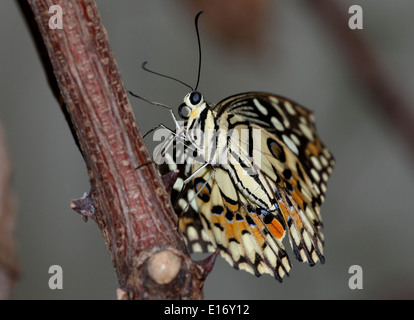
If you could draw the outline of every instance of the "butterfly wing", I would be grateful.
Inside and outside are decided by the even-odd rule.
[[[312,113],[304,108],[285,98],[264,93],[253,92],[229,97],[218,104],[214,109],[215,117],[220,121],[226,121],[226,129],[239,130],[243,128],[258,129],[261,133],[259,142],[246,141],[241,135],[230,135],[227,146],[229,150],[235,145],[241,146],[232,150],[238,152],[239,158],[256,170],[257,174],[250,180],[242,177],[243,168],[237,161],[231,170],[208,166],[195,174],[202,164],[187,160],[192,159],[191,148],[187,149],[190,153],[185,156],[174,150],[175,159],[170,159],[171,166],[164,166],[164,171],[178,168],[181,174],[175,186],[176,211],[180,213],[180,227],[186,238],[190,251],[199,252],[215,251],[218,247],[222,256],[234,267],[248,271],[258,276],[264,273],[272,274],[279,281],[292,268],[281,241],[287,233],[297,259],[312,264],[318,261],[324,262],[322,224],[320,214],[320,206],[324,200],[327,180],[332,171],[334,160],[329,151],[325,148],[317,135]],[[249,153],[251,149],[257,150],[261,154],[260,161],[249,160]],[[184,186],[182,181],[193,174],[193,180]],[[257,199],[269,198],[267,202],[261,202],[253,197],[248,197],[249,193],[255,195]]]
[[[290,262],[283,246],[282,241],[285,235],[285,226],[281,216],[277,219],[268,219],[266,210],[254,209],[235,186],[227,172],[219,168],[214,169],[209,166],[200,171],[194,178],[193,183],[195,194],[195,200],[204,230],[208,232],[209,238],[213,240],[211,248],[220,248],[220,254],[232,265],[237,269],[245,270],[257,276],[266,273],[270,274],[280,281],[284,275],[287,275],[291,267]],[[186,228],[193,228],[191,223]]]
[[[267,209],[273,204],[281,211],[289,232],[289,238],[297,260],[309,262],[312,266],[317,260],[324,262],[322,225],[320,213],[320,208],[325,196],[327,180],[333,169],[334,159],[317,135],[312,112],[297,104],[285,98],[265,93],[253,92],[230,97],[219,103],[215,109],[216,117],[228,119],[228,129],[238,130],[255,128],[260,130],[260,143],[253,143],[253,149],[259,150],[259,161],[249,160],[248,155],[251,143],[245,143],[244,147],[238,135],[232,135],[229,140],[229,146],[239,144],[238,152],[239,158],[253,165],[258,173],[254,180],[246,178],[246,174],[239,174],[235,163],[235,181],[241,181],[240,189],[253,189],[255,193],[262,193],[258,198],[261,202],[264,196],[268,196],[269,202],[262,204],[258,199],[256,204]]]

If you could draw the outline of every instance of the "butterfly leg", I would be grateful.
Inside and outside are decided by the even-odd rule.
[[[184,180],[184,184],[186,184],[190,181],[202,170],[207,166],[210,164],[208,163],[204,163],[204,164],[194,171],[189,177]],[[213,174],[211,175],[209,179],[210,179],[212,175],[213,175],[215,171],[213,169]]]
[[[186,212],[191,204],[202,191],[213,177],[215,173],[215,172],[214,168],[213,171],[209,177],[206,181],[201,187],[195,186],[194,187],[196,191],[188,201],[186,207],[182,208],[182,213]],[[200,170],[205,168],[207,164],[204,164],[204,165],[197,169],[190,177],[185,180],[184,181],[179,195],[176,199],[174,206],[174,208],[177,202],[177,201],[180,197],[188,182],[192,181],[191,180]]]
[[[151,129],[147,132],[144,134],[143,138],[144,138],[151,133],[159,129],[160,128],[167,130],[172,134],[175,135],[175,131],[174,131],[171,129],[162,124],[160,124],[155,127]]]

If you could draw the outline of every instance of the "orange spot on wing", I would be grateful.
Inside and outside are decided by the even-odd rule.
[[[275,237],[278,239],[279,239],[283,238],[285,231],[282,225],[277,219],[273,219],[272,223],[268,225],[267,226],[268,231]]]
[[[223,198],[223,203],[230,211],[235,212],[239,211],[239,204],[237,203],[233,203],[235,204],[230,203]]]
[[[202,195],[204,195],[209,196],[210,194],[206,186],[203,186],[203,185],[199,183],[196,187],[196,190],[197,194]]]
[[[297,204],[303,209],[303,203],[305,200],[303,194],[298,190],[297,186],[298,180],[295,178],[293,178],[291,182],[292,186],[293,186],[295,191],[292,193],[291,194],[291,195]]]
[[[258,215],[250,215],[251,219],[252,218],[256,225],[256,227],[250,227],[249,229],[252,234],[257,240],[260,246],[261,246],[264,244],[265,240],[260,232],[260,231],[263,227],[264,226],[260,219],[256,216]],[[247,226],[247,223],[246,224]]]
[[[307,156],[313,155],[317,157],[318,157],[320,153],[323,149],[324,148],[320,140],[316,136],[314,144],[313,142],[308,142],[307,146],[306,147],[306,151],[305,151]]]
[[[227,238],[229,239],[234,238],[239,242],[240,242],[240,238],[239,235],[234,232],[234,228],[233,224],[229,223],[226,223],[225,227],[226,233]]]
[[[286,222],[287,220],[288,222],[289,215],[298,229],[299,231],[303,226],[302,220],[298,214],[296,209],[291,210],[287,205],[285,201],[283,201],[284,205],[281,205],[279,206],[281,210],[283,216]],[[292,198],[291,201],[296,199]]]

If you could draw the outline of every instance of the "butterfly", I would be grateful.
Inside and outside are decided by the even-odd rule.
[[[289,274],[291,263],[282,242],[287,235],[296,259],[313,265],[319,261],[324,264],[323,247],[324,241],[320,208],[324,201],[329,177],[333,170],[334,158],[317,135],[313,113],[295,102],[280,96],[261,92],[248,92],[229,97],[214,105],[206,102],[202,94],[195,90],[186,95],[178,111],[185,122],[169,135],[156,151],[156,162],[160,164],[160,171],[164,174],[172,170],[179,169],[179,176],[172,191],[172,201],[180,218],[179,226],[185,237],[190,252],[213,252],[217,250],[235,269],[242,269],[256,275],[269,274],[281,281],[283,276]]]
[[[179,218],[179,227],[183,234],[190,252],[219,252],[233,267],[247,271],[255,275],[270,274],[280,281],[291,270],[291,263],[283,243],[285,236],[289,239],[295,258],[313,265],[319,261],[324,264],[323,247],[324,241],[320,208],[325,199],[328,179],[334,168],[334,159],[317,134],[313,112],[285,97],[263,92],[248,92],[231,96],[214,105],[207,102],[198,90],[201,65],[201,49],[198,25],[199,12],[195,19],[199,51],[199,63],[197,83],[194,88],[175,78],[145,68],[146,61],[142,66],[144,70],[180,82],[191,89],[178,109],[182,124],[177,120],[171,108],[165,105],[149,101],[129,92],[133,95],[146,101],[169,109],[176,126],[174,131],[163,126],[166,132],[164,141],[154,150],[154,162],[158,164],[160,173],[165,174],[178,169],[179,173],[171,194],[171,199]]]

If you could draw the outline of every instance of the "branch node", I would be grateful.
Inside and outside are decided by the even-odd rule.
[[[203,279],[206,279],[207,277],[211,272],[214,266],[219,250],[216,250],[216,251],[205,259],[204,260],[196,261],[196,262],[201,268],[203,273],[202,274]]]
[[[177,276],[181,268],[182,260],[179,256],[173,252],[169,250],[164,250],[157,252],[149,258],[147,266],[149,276],[158,284],[167,284],[172,282]]]
[[[171,171],[168,173],[162,176],[162,180],[164,184],[166,190],[170,196],[174,185],[178,177],[179,171],[178,169]]]
[[[84,221],[87,222],[88,218],[92,218],[96,223],[96,220],[95,209],[91,195],[85,192],[82,198],[78,199],[72,200],[71,204],[71,208],[81,215]]]

